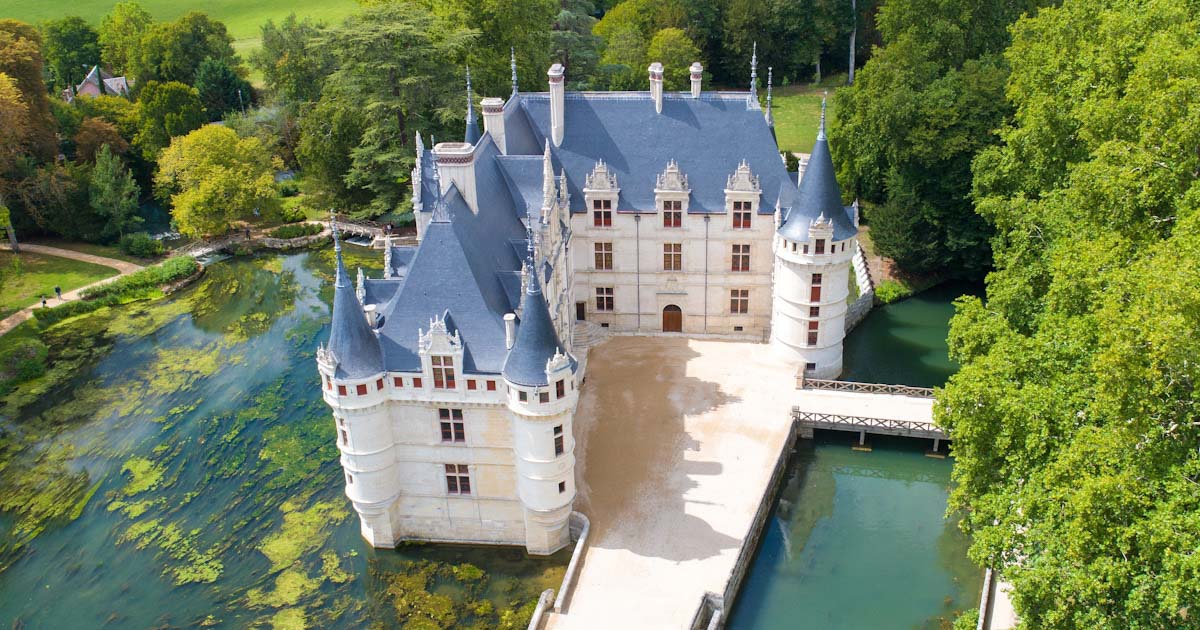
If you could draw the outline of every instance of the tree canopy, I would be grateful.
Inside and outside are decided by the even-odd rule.
[[[161,199],[170,199],[173,219],[181,234],[193,237],[208,236],[224,232],[236,221],[277,213],[279,201],[273,174],[283,165],[265,149],[257,138],[240,138],[233,130],[217,125],[206,125],[184,136],[173,139],[158,159],[158,172],[155,177],[155,194]]]
[[[974,194],[979,212],[997,227],[992,243],[996,270],[988,276],[986,300],[963,298],[951,326],[951,350],[962,366],[939,397],[934,416],[954,436],[956,460],[951,508],[965,510],[964,525],[973,533],[972,559],[999,568],[1013,586],[1014,601],[1024,627],[1052,630],[1200,628],[1200,447],[1200,367],[1195,360],[1200,348],[1200,152],[1200,6],[1193,0],[1069,0],[1016,21],[1005,60],[1012,70],[1004,88],[1014,116],[1000,131],[1000,141],[974,158]]]
[[[91,67],[100,63],[101,54],[97,31],[79,16],[68,16],[42,24],[43,50],[52,88],[62,89],[75,86],[81,82]]]
[[[251,55],[251,64],[263,74],[264,80],[269,89],[284,103],[296,103],[313,102],[319,99],[326,76],[333,71],[333,59],[324,49],[311,45],[323,26],[308,19],[298,20],[295,14],[290,14],[278,25],[269,20],[261,29],[262,46]]]
[[[253,104],[253,91],[248,81],[238,76],[225,61],[209,57],[203,60],[197,70],[194,83],[201,103],[210,121],[222,120],[227,113],[242,109]]]
[[[160,83],[152,80],[142,88],[137,103],[139,126],[135,141],[147,160],[154,161],[159,151],[166,147],[173,137],[180,136],[200,127],[206,120],[197,89],[178,82]]]
[[[135,229],[143,222],[138,214],[140,189],[119,156],[111,151],[108,144],[101,146],[96,155],[95,164],[93,168],[89,196],[91,209],[106,222],[101,231],[101,237],[106,239],[121,236]]]
[[[232,67],[237,65],[231,39],[224,24],[200,12],[191,12],[175,21],[156,23],[147,28],[139,43],[137,59],[130,60],[132,72],[140,83],[146,83],[151,80],[162,82],[174,81],[190,85],[194,82],[196,73],[204,59],[211,58],[227,62]]]
[[[136,2],[126,1],[116,3],[102,21],[98,31],[98,40],[101,50],[101,57],[104,63],[108,64],[115,73],[126,73],[139,59],[142,38],[153,22],[152,16]]]

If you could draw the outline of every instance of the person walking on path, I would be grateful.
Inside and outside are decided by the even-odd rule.
[[[41,294],[41,303],[43,308],[47,308],[47,300],[45,296]]]
[[[62,300],[62,292],[61,287],[56,285],[54,288],[54,292],[55,292],[57,297],[61,302]]]

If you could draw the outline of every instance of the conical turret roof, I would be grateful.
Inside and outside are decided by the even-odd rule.
[[[808,241],[808,230],[811,222],[821,217],[832,221],[834,226],[834,240],[842,240],[853,236],[857,231],[842,204],[841,193],[836,177],[825,129],[824,106],[823,102],[819,133],[801,180],[796,198],[789,213],[777,232],[790,241]]]
[[[530,265],[528,286],[522,300],[522,315],[514,344],[507,357],[502,372],[505,379],[515,384],[530,387],[549,385],[546,371],[547,362],[557,354],[568,354],[557,335],[535,270]],[[572,369],[575,360],[571,357]]]
[[[334,232],[336,259],[336,271],[332,322],[328,348],[337,361],[336,377],[356,380],[383,372],[383,358],[379,341],[365,319],[363,308],[356,295],[343,261],[340,242],[335,228]]]

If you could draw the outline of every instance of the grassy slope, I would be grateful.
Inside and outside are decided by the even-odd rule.
[[[773,96],[773,113],[776,123],[776,132],[780,150],[801,153],[810,153],[816,138],[820,115],[820,107],[823,88],[816,88],[809,86],[790,86],[775,89]],[[831,118],[833,114],[832,107],[833,88],[829,88],[829,97],[827,108],[827,117]]]
[[[44,295],[55,305],[53,287],[58,286],[65,292],[117,274],[117,270],[107,267],[70,259],[31,253],[20,253],[19,270],[14,272],[12,267],[14,254],[7,251],[0,251],[0,268],[4,269],[6,277],[0,290],[0,316],[6,316],[22,308],[40,302],[39,295]]]
[[[257,47],[260,37],[260,26],[272,18],[277,22],[291,13],[327,22],[335,22],[354,11],[358,6],[357,0],[211,0],[197,1],[161,0],[139,0],[140,4],[157,20],[173,20],[192,10],[202,11],[225,23],[235,41],[235,47],[240,54]],[[69,3],[58,0],[0,0],[0,16],[33,23],[66,15],[79,15],[96,26],[117,0],[75,0]]]

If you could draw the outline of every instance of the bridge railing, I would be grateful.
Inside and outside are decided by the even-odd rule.
[[[793,420],[806,427],[835,430],[842,430],[943,439],[947,436],[937,425],[932,422],[877,418],[803,411],[798,407],[792,407]]]
[[[930,388],[901,385],[882,384],[808,378],[802,372],[797,375],[797,389],[804,389],[876,394],[899,395],[920,398],[934,398],[934,389]]]

